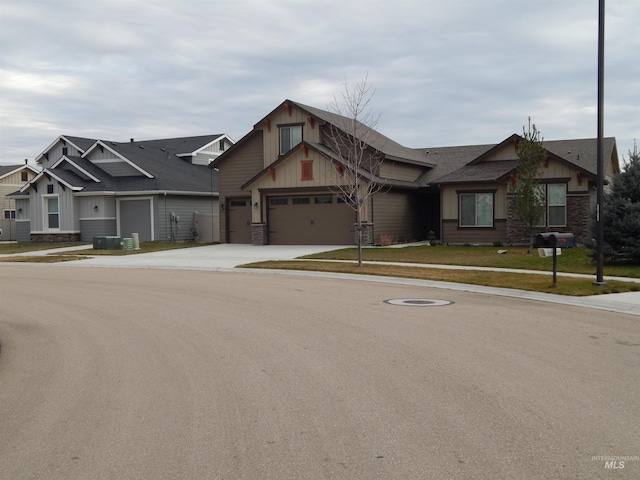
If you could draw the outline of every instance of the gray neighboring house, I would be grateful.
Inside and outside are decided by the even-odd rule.
[[[207,165],[234,143],[226,134],[211,135],[142,141],[117,142],[61,135],[35,159],[42,169],[34,178],[8,197],[15,200],[17,238],[18,242],[93,241],[93,237],[108,236],[130,237],[132,233],[138,233],[140,241],[174,240],[218,241],[218,174]]]

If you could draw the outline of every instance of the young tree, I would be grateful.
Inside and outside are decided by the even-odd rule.
[[[547,152],[543,146],[543,140],[535,125],[529,121],[528,130],[523,129],[523,134],[517,145],[518,164],[514,183],[511,188],[511,192],[514,196],[515,207],[518,218],[524,225],[529,239],[529,253],[532,253],[535,227],[539,225],[545,210],[545,191],[539,180],[542,175],[543,165],[547,157]]]
[[[605,195],[603,207],[603,227],[604,233],[603,256],[610,258],[623,258],[635,262],[640,264],[640,153],[634,141],[634,150],[629,152],[629,160],[620,174],[615,177],[610,192]]]
[[[374,93],[366,78],[350,87],[345,80],[341,103],[335,97],[329,109],[336,115],[334,122],[327,129],[324,137],[335,156],[334,164],[335,168],[334,182],[336,187],[342,194],[346,202],[356,212],[356,241],[358,249],[358,266],[362,266],[363,220],[363,209],[372,196],[383,188],[385,184],[372,180],[376,175],[384,157],[382,153],[372,146],[379,137],[376,128],[379,116],[374,116],[371,109],[371,103]]]

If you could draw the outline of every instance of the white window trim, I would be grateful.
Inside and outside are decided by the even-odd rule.
[[[61,232],[61,225],[60,202],[60,194],[42,194],[43,210],[43,231],[48,232]],[[58,217],[58,228],[49,228],[49,222],[48,201],[53,198],[56,198],[58,202],[58,209],[57,213]]]

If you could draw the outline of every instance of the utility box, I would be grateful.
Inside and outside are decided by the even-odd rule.
[[[102,237],[93,237],[93,249],[106,249],[110,250],[121,249],[122,243],[122,238],[115,236],[106,236]]]
[[[535,247],[540,248],[551,248],[555,247],[562,248],[568,248],[575,247],[575,235],[571,233],[549,232],[537,234],[535,238]]]

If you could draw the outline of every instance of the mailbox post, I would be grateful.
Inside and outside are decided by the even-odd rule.
[[[567,247],[571,247],[575,246],[574,238],[573,234],[567,233],[569,234],[554,232],[549,233],[544,233],[536,235],[535,240],[535,246],[539,248],[539,253],[541,257],[549,256],[549,250],[551,250],[553,275],[553,285],[556,286],[557,274],[557,256],[559,253],[558,243]]]
[[[549,243],[551,247],[553,250],[552,257],[553,279],[553,285],[556,286],[557,274],[557,239],[555,234],[553,234],[549,236]]]

